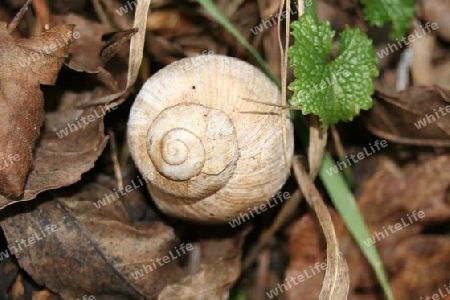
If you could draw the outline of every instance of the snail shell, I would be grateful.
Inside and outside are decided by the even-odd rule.
[[[290,173],[285,163],[280,108],[244,100],[249,99],[269,103],[280,103],[281,96],[277,86],[257,68],[238,59],[217,55],[201,55],[196,57],[182,59],[167,66],[148,79],[140,91],[131,109],[127,130],[127,136],[130,152],[140,172],[148,179],[147,185],[151,195],[159,208],[167,214],[199,222],[219,223],[229,221],[265,202],[282,187]],[[288,162],[292,160],[293,150],[293,129],[291,121],[286,118]]]

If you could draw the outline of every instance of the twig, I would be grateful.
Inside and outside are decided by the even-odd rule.
[[[30,4],[32,0],[28,0],[22,7],[20,10],[13,19],[9,25],[8,23],[7,29],[9,33],[12,33],[17,27],[22,18],[27,11],[28,11],[29,5]]]

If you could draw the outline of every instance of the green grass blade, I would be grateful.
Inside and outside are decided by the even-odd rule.
[[[362,242],[370,237],[370,236],[362,216],[354,198],[348,186],[340,173],[328,176],[325,170],[334,166],[335,163],[330,154],[326,151],[319,175],[336,208],[350,232],[355,239],[364,255],[372,266],[379,281],[383,289],[389,300],[394,299],[383,267],[378,253],[374,245],[367,247]],[[265,61],[259,54],[222,13],[211,0],[198,0],[199,3],[226,29],[243,45],[260,65],[264,72],[281,88],[280,82],[270,69]],[[306,136],[309,131],[305,130]]]
[[[215,19],[219,23],[231,34],[245,47],[258,63],[266,74],[268,76],[281,88],[280,80],[273,74],[266,62],[237,29],[228,19],[217,7],[211,0],[198,0],[198,3],[202,5]]]
[[[394,300],[392,292],[379,255],[375,246],[372,244],[368,247],[362,242],[369,238],[369,232],[352,193],[348,187],[341,173],[334,174],[330,176],[324,171],[335,166],[335,162],[329,153],[325,153],[321,168],[319,172],[319,176],[328,192],[331,199],[336,209],[339,213],[364,255],[372,266],[385,293],[389,300]]]

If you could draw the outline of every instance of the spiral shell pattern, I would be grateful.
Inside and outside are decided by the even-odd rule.
[[[202,55],[197,57],[184,59],[171,64],[158,72],[145,83],[131,109],[127,132],[127,137],[131,155],[141,173],[148,177],[147,184],[152,197],[161,210],[172,215],[196,221],[217,223],[228,221],[256,205],[263,203],[280,189],[289,175],[289,168],[285,162],[281,126],[280,108],[245,100],[250,99],[270,103],[280,103],[280,94],[277,87],[260,71],[248,63],[233,58],[216,55]],[[293,158],[293,130],[291,122],[286,118],[288,162]]]

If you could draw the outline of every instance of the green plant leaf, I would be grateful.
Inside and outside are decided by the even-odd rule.
[[[405,35],[406,32],[410,25],[410,23],[414,16],[414,0],[361,0],[364,6],[364,15],[371,25],[374,25],[379,27],[383,26],[387,22],[392,22],[391,37],[394,38],[399,38]]]
[[[329,153],[325,153],[319,175],[325,187],[329,193],[330,198],[336,209],[364,255],[373,268],[382,288],[383,289],[388,300],[394,300],[393,294],[380,257],[374,244],[372,244],[367,247],[363,242],[370,238],[370,234],[354,197],[347,185],[342,174],[334,174],[333,176],[329,176],[325,171],[334,166],[335,162]]]
[[[290,47],[288,54],[290,67],[294,69],[295,80],[289,85],[289,89],[295,92],[289,102],[293,105],[300,106],[304,115],[312,113],[319,116],[322,122],[326,126],[342,121],[350,121],[363,110],[371,109],[372,103],[371,95],[374,91],[372,78],[378,76],[375,52],[371,40],[357,29],[346,28],[342,34],[339,45],[339,54],[335,60],[330,63],[327,62],[331,49],[334,34],[328,21],[319,24],[316,17],[304,14],[300,19],[292,24],[292,34],[295,39],[294,45]]]

